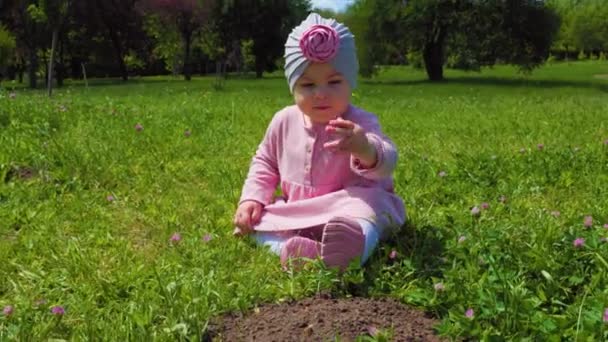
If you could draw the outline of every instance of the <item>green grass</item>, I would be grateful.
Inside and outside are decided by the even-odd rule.
[[[247,241],[233,238],[230,222],[250,160],[273,113],[293,101],[280,74],[268,79],[229,79],[222,91],[213,91],[214,78],[196,78],[190,83],[165,77],[136,79],[126,84],[96,81],[87,90],[80,82],[69,83],[50,100],[41,92],[18,88],[14,100],[0,89],[0,307],[14,305],[13,315],[0,315],[0,340],[89,339],[105,340],[199,338],[209,319],[227,311],[246,310],[260,304],[330,291],[344,295],[392,296],[440,317],[439,331],[450,339],[466,336],[484,340],[564,340],[594,341],[608,338],[608,326],[602,319],[608,304],[608,244],[601,240],[608,232],[608,144],[608,80],[593,78],[594,74],[608,74],[607,62],[550,64],[526,77],[503,65],[476,75],[446,70],[447,83],[426,83],[423,72],[404,68],[387,68],[375,80],[363,80],[352,102],[378,115],[386,132],[397,144],[401,155],[395,175],[397,192],[406,200],[409,223],[377,251],[367,267],[339,276],[318,266],[297,274],[281,272],[277,257]],[[483,202],[490,204],[476,219],[469,210]],[[65,316],[53,316],[49,309],[57,304],[66,308]],[[33,178],[19,178],[17,169],[33,171]],[[593,216],[593,228],[583,227],[587,215]],[[176,231],[183,237],[178,244],[169,241]],[[575,249],[573,240],[584,237],[585,245]],[[396,261],[387,258],[393,248],[399,252]],[[464,317],[468,308],[474,309],[474,318]],[[443,283],[445,291],[434,291],[436,283]],[[138,122],[145,128],[139,133],[133,128]],[[211,233],[210,242],[201,238]]]

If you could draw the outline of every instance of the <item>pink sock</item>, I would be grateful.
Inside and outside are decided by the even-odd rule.
[[[354,259],[363,255],[365,243],[365,237],[359,224],[356,220],[345,217],[336,217],[329,221],[325,227],[322,241],[321,254],[322,259],[328,267],[338,267],[341,271],[345,270]]]
[[[315,259],[320,256],[320,242],[301,236],[294,236],[285,242],[285,244],[281,250],[280,258],[283,268],[287,268],[291,259],[291,262],[295,268],[300,268],[303,264],[302,260],[298,261],[292,259],[300,258]]]

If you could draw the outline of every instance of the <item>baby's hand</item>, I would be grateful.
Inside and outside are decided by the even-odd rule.
[[[253,230],[252,227],[260,221],[263,205],[256,201],[244,201],[238,207],[234,217],[233,222],[236,227],[234,231],[234,235],[240,236],[248,234],[254,231]]]
[[[336,134],[339,138],[333,141],[324,144],[324,147],[333,151],[347,152],[352,154],[356,157],[360,159],[363,164],[372,165],[376,163],[376,151],[373,145],[369,142],[364,130],[361,126],[351,121],[338,118],[334,120],[330,120],[326,128],[326,132]]]

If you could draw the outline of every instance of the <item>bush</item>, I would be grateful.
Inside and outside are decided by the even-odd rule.
[[[14,36],[4,27],[0,25],[0,67],[8,64],[12,57],[16,44]]]
[[[134,72],[140,70],[141,70],[145,67],[145,63],[140,59],[134,51],[130,50],[128,54],[124,56],[124,61],[127,68],[129,72]]]
[[[604,52],[600,52],[599,55],[598,59],[601,61],[605,61],[606,59],[606,54]]]
[[[578,55],[577,58],[579,60],[586,60],[587,58],[587,56],[583,50],[581,50]]]
[[[253,47],[254,43],[252,39],[248,39],[241,42],[241,49],[243,60],[244,67],[246,71],[255,69],[255,56],[253,52]],[[277,64],[277,69],[284,68],[282,63],[279,68]]]
[[[422,53],[418,51],[409,51],[406,55],[407,63],[415,68],[420,69],[424,67],[424,63]]]
[[[473,54],[468,51],[458,51],[450,55],[449,55],[446,61],[446,65],[448,68],[465,70],[468,71],[480,71],[480,65],[478,61]]]

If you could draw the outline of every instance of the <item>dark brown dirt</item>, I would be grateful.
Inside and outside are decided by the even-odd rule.
[[[36,176],[36,172],[37,171],[32,168],[25,166],[14,166],[7,173],[4,181],[7,183],[13,179],[23,180],[27,180],[31,179]]]
[[[211,323],[207,338],[211,341],[317,341],[333,341],[337,336],[342,341],[354,341],[357,336],[369,335],[369,328],[373,327],[386,331],[392,329],[392,341],[442,341],[434,332],[433,326],[439,322],[428,317],[423,312],[409,308],[390,298],[371,299],[367,298],[352,298],[332,299],[325,295],[290,303],[265,305],[246,315],[230,314],[219,318]]]

